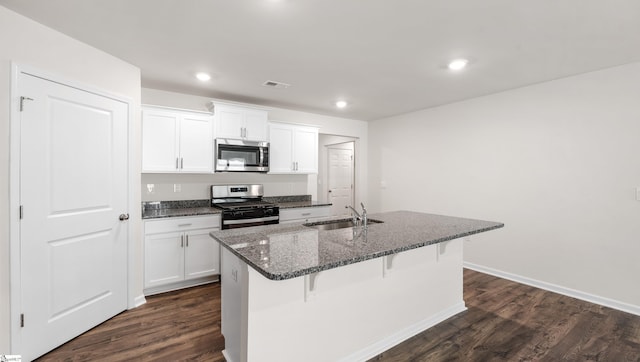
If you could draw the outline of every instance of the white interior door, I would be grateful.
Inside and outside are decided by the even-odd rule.
[[[346,209],[347,205],[353,205],[353,187],[354,183],[353,172],[353,159],[354,151],[349,149],[328,148],[328,182],[329,202],[332,203],[331,212],[331,216],[345,216],[350,215],[350,210]]]
[[[127,222],[119,220],[120,214],[126,213],[128,193],[127,152],[128,107],[127,103],[20,72],[17,85],[18,94],[25,97],[23,110],[20,114],[20,202],[23,208],[23,216],[20,223],[21,306],[25,325],[20,331],[22,355],[27,360],[40,356],[127,308]]]

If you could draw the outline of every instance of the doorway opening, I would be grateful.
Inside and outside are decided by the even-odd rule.
[[[350,214],[346,206],[353,206],[355,202],[356,192],[355,172],[356,162],[356,138],[344,136],[324,134],[319,134],[319,141],[318,200],[332,204],[331,211],[331,216],[347,216]]]

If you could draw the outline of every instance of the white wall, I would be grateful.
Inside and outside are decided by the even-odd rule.
[[[213,174],[142,174],[142,201],[196,200],[210,199],[210,186],[216,184],[260,184],[264,185],[265,196],[300,195],[308,195],[307,175],[270,175],[254,173],[217,173]]]
[[[486,267],[623,303],[638,311],[640,307],[640,202],[635,199],[636,187],[640,187],[640,63],[626,65],[376,121],[370,124],[369,143],[370,206],[378,210],[406,209],[505,222],[505,228],[476,236],[465,247],[465,261]]]
[[[265,195],[270,196],[298,194],[311,194],[314,200],[317,199],[317,175],[259,175],[246,173],[241,174],[190,175],[186,174],[162,175],[151,174],[142,176],[142,197],[144,201],[171,200],[205,199],[209,197],[208,185],[215,184],[253,182],[265,184]],[[259,106],[269,111],[269,120],[290,123],[312,125],[319,127],[319,132],[345,136],[357,138],[357,148],[367,150],[367,122],[350,119],[326,116],[287,109]],[[142,103],[146,104],[202,111],[208,111],[205,103],[215,99],[199,96],[171,92],[146,88],[142,88]],[[367,185],[365,177],[367,170],[366,152],[362,152],[357,162],[360,166],[357,170],[360,192],[358,196],[367,194]],[[180,193],[173,192],[175,184],[183,184],[190,185],[189,190],[183,187]],[[150,182],[156,186],[154,193],[149,192],[147,186]],[[228,102],[223,100],[217,100],[223,102]]]
[[[10,230],[9,213],[18,211],[9,209],[9,161],[10,139],[10,103],[18,100],[10,98],[11,61],[33,67],[57,76],[130,98],[136,106],[134,113],[134,129],[132,137],[139,137],[139,112],[137,106],[140,102],[140,73],[139,69],[116,58],[41,25],[0,6],[0,170],[0,234],[0,354],[10,352],[10,308],[9,241]],[[139,268],[133,271],[137,277],[138,284],[133,287],[142,294],[142,284],[141,241],[136,250],[140,262]],[[136,235],[141,235],[139,230],[141,223],[139,217],[131,220],[130,224]],[[133,156],[139,166],[139,148],[133,148]],[[129,212],[133,215],[140,215],[139,207]],[[136,184],[140,183],[139,174],[134,176]],[[133,204],[140,205],[139,195]]]

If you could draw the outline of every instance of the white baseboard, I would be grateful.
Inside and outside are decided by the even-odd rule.
[[[143,292],[145,296],[149,296],[176,290],[180,289],[193,287],[220,281],[220,275],[210,276],[204,277],[173,283],[158,286],[144,289]]]
[[[144,295],[143,294],[134,298],[134,304],[133,308],[136,308],[146,303],[146,299]]]
[[[365,361],[376,356],[381,353],[410,338],[466,310],[464,302],[462,301],[430,317],[405,328],[375,343],[355,352],[339,360],[342,362],[353,361]]]
[[[230,357],[226,350],[226,349],[222,351],[223,356],[226,362],[234,362]]]
[[[599,305],[640,316],[640,306],[630,304],[599,296],[545,282],[510,273],[479,265],[467,262],[463,262],[463,267],[480,272],[523,284],[546,290]]]

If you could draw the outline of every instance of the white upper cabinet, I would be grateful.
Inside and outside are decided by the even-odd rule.
[[[142,172],[176,173],[175,172],[206,173],[213,173],[213,119],[210,114],[203,112],[193,112],[145,106],[142,113]]]
[[[317,173],[318,169],[318,129],[314,127],[302,126],[272,122],[269,123],[270,161],[270,173]]]
[[[269,173],[289,173],[293,171],[293,136],[294,132],[292,127],[288,125],[273,123],[269,123],[269,141],[270,145],[269,152]]]
[[[242,107],[223,104],[214,104],[215,130],[215,138],[224,138],[239,139],[257,141],[263,141],[267,140],[267,136],[268,112],[263,110]]]

